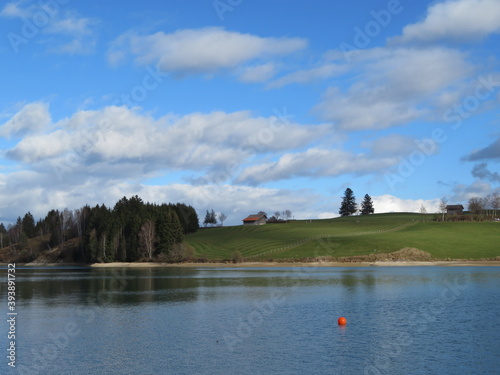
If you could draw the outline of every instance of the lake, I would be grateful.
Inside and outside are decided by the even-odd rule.
[[[332,374],[500,374],[500,267],[429,267],[266,268],[42,268],[18,268],[16,272],[16,368],[10,368],[5,354],[0,365],[1,374]],[[0,325],[2,348],[8,354],[7,289],[3,281],[1,292],[1,304],[4,315]],[[342,316],[347,319],[347,326],[338,326],[337,319]],[[6,281],[8,272],[4,269],[1,276]]]

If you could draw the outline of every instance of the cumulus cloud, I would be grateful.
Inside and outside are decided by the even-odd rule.
[[[433,213],[438,211],[440,200],[438,199],[425,200],[421,199],[402,199],[395,196],[386,194],[386,195],[372,197],[372,198],[376,213],[401,212],[418,212],[423,204],[428,214],[429,213]]]
[[[403,30],[403,35],[392,39],[394,42],[405,43],[411,42],[428,43],[444,40],[473,40],[482,38],[494,33],[500,33],[500,3],[496,0],[450,0],[430,6],[427,15],[423,21],[406,26]]]
[[[452,195],[449,201],[463,204],[465,206],[469,199],[476,197],[484,197],[495,192],[492,188],[490,183],[481,180],[477,180],[470,184],[458,184],[453,187],[452,191]],[[500,191],[500,188],[495,191]]]
[[[49,112],[47,103],[35,102],[26,105],[6,122],[0,126],[0,136],[5,137],[12,137],[10,136],[18,137],[30,133],[37,132],[43,129],[51,122],[51,118]]]
[[[335,122],[340,129],[351,130],[382,129],[405,124],[422,117],[431,115],[435,110],[440,116],[443,110],[438,107],[434,100],[450,90],[456,90],[459,83],[468,79],[470,73],[474,68],[467,63],[465,54],[455,50],[444,48],[433,48],[425,49],[402,48],[394,49],[380,48],[366,51],[352,69],[357,72],[355,80],[346,91],[336,87],[329,87],[320,103],[314,110],[326,120]]]
[[[12,147],[6,150],[6,155],[15,160],[45,167],[49,163],[74,171],[79,171],[79,166],[85,166],[86,173],[90,173],[95,166],[99,165],[101,170],[116,173],[117,166],[127,165],[131,176],[138,172],[137,168],[130,168],[130,164],[142,167],[145,171],[166,170],[164,169],[201,171],[233,168],[252,156],[261,154],[281,152],[306,145],[327,135],[330,129],[328,125],[302,125],[277,116],[263,117],[253,117],[250,112],[243,111],[231,113],[219,112],[205,113],[194,113],[183,116],[168,115],[156,119],[125,107],[107,107],[100,110],[82,110],[75,113],[70,117],[50,125],[55,129],[39,134],[29,134]],[[19,120],[26,111],[24,108],[7,123],[7,129],[23,129],[26,125],[21,126]],[[42,112],[47,119],[49,114]],[[120,174],[125,170],[121,167]]]
[[[22,216],[29,210],[37,218],[45,216],[49,210],[69,208],[73,210],[87,204],[91,205],[104,204],[112,207],[115,202],[124,196],[138,195],[146,201],[155,203],[172,202],[183,202],[191,205],[197,209],[201,221],[206,209],[214,209],[218,212],[224,212],[228,218],[225,225],[239,225],[244,217],[260,210],[265,210],[269,211],[289,209],[294,213],[295,218],[308,218],[313,207],[311,202],[322,201],[318,194],[305,190],[298,191],[286,189],[275,189],[224,184],[216,185],[193,185],[176,183],[165,185],[148,185],[105,176],[89,179],[76,184],[61,186],[54,183],[50,175],[31,171],[23,171],[6,175],[0,174],[0,221],[5,223],[14,221],[18,216]]]
[[[276,161],[258,164],[245,168],[237,178],[238,182],[253,184],[258,184],[266,182],[289,179],[293,177],[302,176],[318,177],[323,176],[337,176],[343,174],[367,174],[376,173],[383,169],[397,164],[398,160],[395,158],[373,158],[372,156],[361,154],[356,154],[340,150],[334,150],[315,148],[311,148],[303,152],[291,153],[285,154]]]
[[[117,38],[108,52],[108,60],[116,65],[128,52],[135,56],[136,62],[144,65],[156,63],[159,69],[165,72],[171,72],[181,76],[188,74],[207,73],[212,73],[222,69],[232,69],[257,59],[290,54],[306,47],[307,41],[301,38],[285,38],[261,37],[249,34],[227,31],[219,27],[208,27],[199,29],[188,29],[178,30],[172,33],[159,32],[148,35],[140,35],[133,33],[127,33]]]

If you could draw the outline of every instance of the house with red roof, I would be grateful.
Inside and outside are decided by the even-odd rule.
[[[266,224],[267,218],[268,217],[264,214],[257,214],[253,215],[249,215],[247,218],[243,219],[243,225],[261,225]]]

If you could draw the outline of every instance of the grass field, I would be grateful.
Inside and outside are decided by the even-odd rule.
[[[494,258],[500,255],[500,222],[436,222],[430,221],[433,215],[423,215],[408,213],[391,213],[365,216],[306,221],[292,221],[286,224],[269,224],[261,226],[237,226],[203,229],[186,237],[186,243],[193,248],[198,256],[204,256],[212,260],[230,259],[233,252],[238,251],[248,260],[281,259],[298,259],[323,256],[338,257],[346,257],[396,251],[406,247],[414,247],[429,253],[436,259],[473,259]]]

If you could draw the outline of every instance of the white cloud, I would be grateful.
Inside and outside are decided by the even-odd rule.
[[[95,27],[96,22],[97,21],[89,18],[79,18],[73,15],[68,15],[64,18],[56,19],[47,25],[47,32],[58,34],[58,33],[72,35],[78,35],[80,36],[93,34],[92,28]]]
[[[453,187],[452,192],[453,194],[449,201],[458,204],[463,204],[465,208],[469,199],[475,197],[484,197],[495,192],[500,192],[500,188],[493,189],[490,183],[480,180],[476,180],[470,184],[458,184]]]
[[[417,49],[401,48],[393,50],[382,48],[365,51],[354,64],[353,72],[358,72],[353,83],[346,91],[336,87],[330,87],[326,92],[322,101],[315,109],[324,119],[334,122],[341,130],[353,130],[382,129],[406,124],[423,116],[442,115],[442,110],[433,99],[440,98],[443,93],[458,90],[457,85],[468,78],[473,69],[466,61],[466,56],[459,51],[443,48]]]
[[[337,176],[343,174],[367,174],[376,173],[383,169],[397,164],[398,160],[395,158],[375,158],[372,156],[361,154],[356,154],[340,150],[332,150],[315,148],[311,148],[304,152],[290,153],[282,155],[277,161],[258,164],[248,167],[238,176],[237,181],[252,184],[257,184],[271,181],[284,180],[299,176],[309,176],[313,177],[326,176]]]
[[[339,212],[322,212],[317,215],[318,220],[319,219],[326,219],[338,217],[341,216],[337,213]]]
[[[428,213],[434,213],[438,211],[440,199],[436,198],[436,199],[427,200],[419,199],[402,199],[395,196],[386,194],[386,195],[372,197],[374,207],[376,213],[401,212],[419,212],[421,206],[423,205],[427,212]]]
[[[382,137],[370,142],[363,142],[363,146],[371,149],[372,154],[378,157],[387,156],[397,156],[408,155],[418,149],[419,142],[423,141],[398,134],[392,134],[387,136]],[[426,153],[431,154],[437,153],[439,149],[439,145],[435,142],[431,146],[426,147]]]
[[[30,15],[29,11],[20,7],[21,1],[13,1],[15,2],[10,2],[6,4],[0,13],[0,16],[7,17],[26,17]]]
[[[340,65],[328,63],[317,67],[305,70],[301,70],[291,73],[280,78],[268,84],[268,88],[277,88],[282,87],[289,84],[298,83],[307,83],[318,80],[322,80],[340,75],[348,70],[347,66]]]
[[[189,29],[179,30],[169,34],[162,32],[143,36],[132,33],[124,34],[115,41],[108,52],[109,63],[118,63],[123,57],[123,51],[128,51],[135,56],[138,63],[144,65],[156,63],[162,71],[175,73],[179,75],[202,73],[212,73],[222,69],[231,69],[256,59],[289,54],[302,49],[307,45],[306,40],[299,38],[264,38],[249,34],[227,31],[219,27],[208,27],[200,29]]]
[[[92,206],[103,203],[110,207],[124,196],[138,195],[145,201],[158,203],[167,202],[183,202],[196,208],[202,221],[205,209],[213,209],[217,212],[224,212],[228,218],[225,225],[240,225],[243,218],[260,210],[271,212],[278,210],[290,209],[296,218],[308,218],[314,206],[313,202],[321,201],[319,195],[305,190],[274,189],[223,184],[219,185],[194,185],[174,183],[167,185],[146,185],[105,176],[88,179],[72,184],[60,184],[47,174],[28,171],[22,171],[5,175],[0,173],[0,222],[13,222],[19,216],[23,216],[28,210],[37,218],[44,217],[50,209],[75,209],[87,204]]]
[[[403,30],[403,34],[401,37],[393,38],[394,41],[403,43],[412,42],[421,42],[425,43],[448,39],[457,40],[469,40],[482,38],[490,34],[500,32],[500,2],[497,0],[451,0],[433,5],[429,8],[426,18],[422,21],[415,24],[407,25]]]
[[[7,3],[0,13],[0,16],[7,17],[14,17],[26,19],[30,22],[36,24],[35,18],[40,17],[43,21],[43,26],[35,28],[37,31],[46,36],[50,35],[50,39],[43,39],[40,43],[50,46],[47,50],[50,53],[75,54],[88,54],[94,52],[96,44],[97,37],[95,29],[98,24],[98,20],[91,18],[79,17],[61,4],[46,2],[40,2],[22,7],[20,6],[24,1]]]
[[[26,105],[6,122],[0,126],[0,136],[5,137],[10,137],[12,136],[17,137],[27,133],[38,132],[51,123],[51,118],[48,109],[48,105],[45,103],[35,102]]]
[[[268,63],[259,65],[246,67],[243,72],[239,77],[240,81],[250,83],[263,82],[268,80],[273,77],[276,72],[276,67],[274,63]]]
[[[200,171],[231,168],[238,166],[252,156],[269,153],[276,153],[304,146],[327,135],[330,129],[328,125],[302,125],[273,116],[267,118],[261,117],[252,117],[250,113],[245,111],[231,113],[215,112],[207,114],[195,113],[179,117],[171,115],[156,119],[124,107],[107,107],[101,110],[81,110],[69,117],[50,125],[56,130],[39,134],[30,134],[6,151],[7,155],[16,160],[43,166],[49,163],[60,165],[69,165],[68,169],[84,173],[79,167],[84,165],[86,173],[92,172],[91,166],[99,165],[101,170],[116,172],[116,163],[134,164],[150,171],[170,169]],[[23,118],[24,109],[7,123],[20,127],[18,118]],[[138,172],[136,168],[129,168],[131,177]]]

